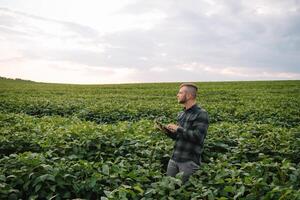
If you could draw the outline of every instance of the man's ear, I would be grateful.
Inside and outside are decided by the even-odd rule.
[[[192,94],[190,93],[186,93],[186,95],[187,99],[191,99],[192,98]]]

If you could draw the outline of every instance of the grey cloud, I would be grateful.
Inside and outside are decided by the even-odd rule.
[[[38,21],[55,23],[58,24],[62,25],[66,28],[82,37],[86,37],[95,38],[99,39],[99,34],[97,30],[87,26],[75,23],[66,21],[63,21],[37,16],[22,12],[13,10],[6,8],[0,7],[0,13],[2,12],[1,20],[0,21],[0,25],[4,25],[8,27],[12,27],[17,25],[21,25],[25,27],[30,26],[30,28],[34,28],[27,24],[26,25],[26,20],[22,20],[21,18],[38,20]],[[47,34],[46,30],[42,33]],[[10,14],[15,14],[13,15]]]
[[[140,10],[147,12],[158,10],[167,14],[168,18],[153,29],[146,32],[138,32],[134,31],[124,34],[120,33],[117,42],[128,41],[142,45],[136,46],[129,43],[126,47],[127,52],[143,52],[147,49],[149,55],[154,56],[158,50],[151,41],[151,39],[161,41],[166,44],[164,51],[169,55],[171,60],[177,60],[178,63],[197,62],[214,65],[226,65],[263,68],[268,68],[273,70],[282,71],[286,70],[295,72],[299,71],[299,65],[300,61],[299,52],[300,47],[299,42],[300,33],[299,22],[300,15],[298,10],[293,13],[286,11],[295,6],[293,1],[275,2],[276,8],[282,8],[282,14],[260,15],[255,14],[256,2],[253,2],[254,6],[252,7],[247,6],[246,1],[239,2],[235,1],[229,1],[217,2],[216,6],[221,8],[220,11],[210,16],[204,14],[209,5],[201,1],[193,1],[178,3],[164,3],[161,9],[158,1],[152,1],[145,4],[143,2],[127,7],[129,13]],[[274,1],[266,2],[267,7],[273,5]],[[112,42],[115,36],[111,36]],[[120,52],[120,50],[115,50],[115,52]],[[138,11],[137,15],[142,14]]]
[[[57,25],[61,25],[67,31],[73,33],[75,38],[84,39],[84,43],[91,45],[103,44],[103,40],[99,35],[98,31],[90,27],[74,23],[44,18],[5,8],[0,8],[0,14],[2,14],[0,22],[0,33],[7,41],[11,41],[26,58],[33,59],[37,59],[63,61],[67,61],[89,65],[101,65],[105,57],[99,53],[94,51],[82,49],[65,49],[61,46],[57,46],[56,48],[49,48],[38,43],[35,40],[36,35],[45,37],[46,38],[53,38],[64,39],[59,36],[51,35],[46,29],[42,29],[27,21],[28,20],[53,23]],[[65,36],[65,39],[73,39],[69,36]],[[83,43],[79,40],[78,43]]]
[[[100,66],[136,68],[138,72],[131,78],[137,81],[139,76],[146,81],[153,81],[153,76],[158,80],[172,81],[181,80],[218,80],[211,73],[205,72],[200,73],[179,70],[171,68],[181,64],[186,64],[195,62],[210,66],[228,66],[258,69],[262,68],[268,70],[278,72],[292,72],[299,73],[300,54],[300,16],[299,1],[264,1],[267,9],[272,8],[282,11],[259,16],[256,12],[259,1],[213,1],[215,5],[211,4],[207,1],[196,1],[192,0],[182,1],[166,1],[155,0],[151,1],[138,1],[120,10],[118,14],[126,14],[138,17],[146,13],[164,13],[166,17],[150,30],[135,29],[111,33],[101,37],[97,30],[91,27],[75,23],[48,19],[2,8],[7,12],[12,12],[19,16],[60,24],[80,38],[86,38],[88,44],[104,44],[106,50],[101,53],[83,49],[64,50],[59,47],[55,49],[23,49],[26,56],[51,60],[61,60],[93,66]],[[11,26],[19,21],[11,16],[6,16],[0,19],[0,24],[10,28],[0,28],[0,32],[13,32],[19,36],[19,41],[30,43],[30,39],[24,37],[21,32],[14,31]],[[166,68],[167,72],[158,72],[148,71],[152,67]],[[228,80],[234,80],[239,78],[232,75],[223,76]],[[288,10],[294,8],[293,12]],[[207,13],[209,11],[215,13]]]

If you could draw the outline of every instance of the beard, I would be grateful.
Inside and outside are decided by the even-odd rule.
[[[182,99],[178,100],[179,103],[182,104],[186,103],[187,99],[185,95]]]

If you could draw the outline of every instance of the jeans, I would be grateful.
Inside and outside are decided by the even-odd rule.
[[[188,180],[190,176],[200,168],[200,166],[196,164],[196,163],[192,161],[182,162],[177,162],[171,159],[170,159],[168,164],[167,171],[167,175],[170,176],[176,176],[177,173],[182,172],[183,172],[182,180],[184,184],[187,180]]]

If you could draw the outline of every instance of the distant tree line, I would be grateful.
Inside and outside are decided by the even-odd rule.
[[[9,78],[0,76],[0,80],[11,80],[22,81],[33,82],[35,81],[29,80],[18,78],[12,79],[14,78]]]

